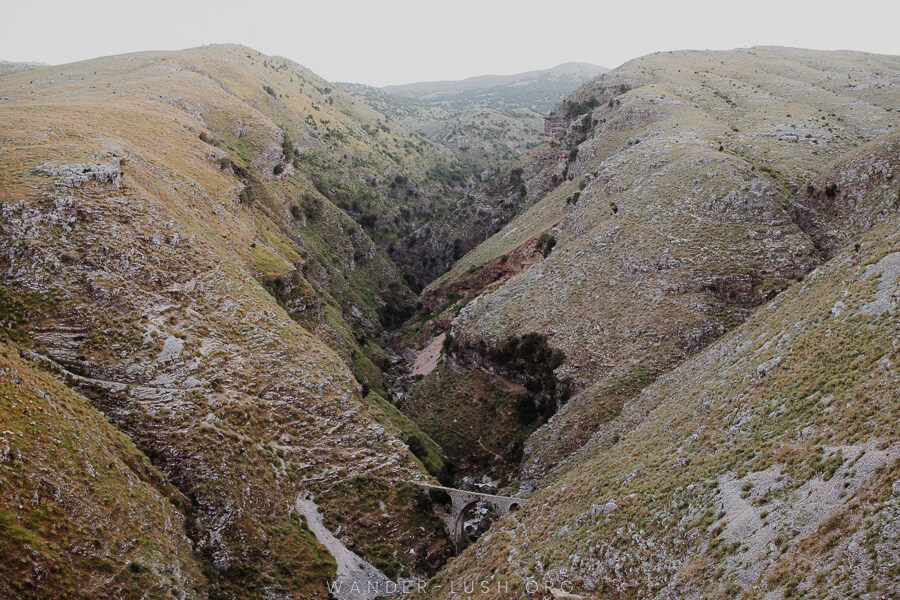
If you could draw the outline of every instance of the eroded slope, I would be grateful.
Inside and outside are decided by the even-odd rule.
[[[460,350],[449,358],[486,372],[505,368],[489,358],[512,339],[536,333],[566,356],[556,372],[555,397],[561,411],[528,440],[521,476],[537,479],[582,444],[651,381],[747,318],[755,308],[796,282],[863,230],[889,218],[897,208],[892,175],[896,160],[896,138],[882,137],[896,127],[900,63],[893,57],[766,48],[735,51],[663,53],[634,60],[582,87],[555,110],[550,119],[559,132],[556,142],[536,150],[531,160],[521,160],[499,181],[497,201],[531,207],[463,259],[424,292],[424,304],[438,313],[436,333],[457,310],[448,332]]]
[[[611,598],[788,597],[845,598],[864,594],[887,598],[897,595],[898,515],[900,504],[900,449],[897,430],[900,390],[897,266],[900,262],[900,224],[895,214],[821,266],[750,317],[747,322],[644,388],[579,450],[565,468],[559,467],[521,510],[504,519],[434,582],[432,597],[449,597],[436,586],[453,581],[504,581],[512,594],[539,590],[550,596]],[[490,591],[482,597],[507,597]]]
[[[0,341],[0,548],[0,598],[132,598],[205,598],[207,587],[186,532],[183,510],[190,504],[125,436],[112,427],[86,400],[18,356],[18,346]]]

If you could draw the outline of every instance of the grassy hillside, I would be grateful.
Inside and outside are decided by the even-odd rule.
[[[83,394],[126,434],[190,503],[187,529],[214,595],[239,598],[279,593],[324,598],[327,566],[292,511],[300,490],[322,497],[321,512],[344,526],[348,542],[369,537],[403,515],[400,532],[380,548],[399,575],[431,571],[435,563],[408,553],[403,538],[426,524],[440,531],[441,523],[406,495],[350,529],[343,496],[329,496],[332,486],[364,473],[391,485],[428,476],[402,439],[401,430],[378,406],[363,399],[360,383],[378,390],[387,356],[374,340],[385,322],[398,319],[414,296],[387,252],[396,230],[390,219],[408,207],[410,227],[453,200],[451,187],[433,179],[429,172],[449,163],[427,143],[330,87],[300,66],[236,45],[129,55],[0,75],[3,149],[0,164],[0,268],[4,292],[15,298],[21,341],[45,367]],[[403,203],[389,195],[404,180]],[[297,556],[296,568],[281,563],[286,553]],[[376,134],[365,133],[380,120],[384,127]],[[421,518],[408,521],[410,506]]]
[[[897,265],[900,258],[900,222],[895,215],[836,256],[753,315],[747,322],[647,387],[621,413],[604,425],[564,468],[553,472],[544,488],[445,571],[432,588],[453,580],[495,577],[508,582],[511,594],[539,586],[597,598],[739,597],[889,598],[898,594],[896,529],[900,470],[898,435],[898,372]]]
[[[896,185],[890,177],[896,158],[893,139],[879,138],[898,126],[896,78],[900,65],[895,57],[763,48],[739,51],[665,53],[637,59],[583,86],[551,115],[563,124],[557,139],[517,162],[498,182],[520,181],[520,186],[501,185],[494,204],[514,200],[527,209],[426,289],[422,302],[443,320],[442,305],[453,305],[462,293],[465,305],[448,328],[454,338],[477,357],[467,362],[482,370],[500,367],[486,358],[513,337],[536,333],[566,356],[555,376],[573,394],[567,405],[558,393],[559,413],[526,444],[522,477],[539,479],[627,405],[647,384],[743,321],[758,307],[792,285],[862,232],[896,214]]]
[[[393,580],[435,577],[425,596],[454,598],[461,582],[500,581],[481,597],[539,594],[557,598],[894,598],[898,590],[898,307],[900,267],[900,58],[865,54],[772,48],[658,54],[637,59],[583,85],[550,112],[552,139],[518,156],[475,188],[471,166],[293,62],[239,46],[212,46],[183,51],[131,54],[54,67],[0,70],[0,579],[3,597],[325,598],[338,566],[297,513],[298,499],[313,498],[329,532]],[[455,559],[435,501],[414,482],[486,474],[528,498]],[[439,86],[427,94],[483,141],[518,134],[506,106],[459,110]]]
[[[18,355],[19,348],[7,340],[0,342],[0,557],[0,596],[7,598],[202,598],[208,589],[186,533],[185,511],[190,502],[172,486],[139,450],[84,399]]]

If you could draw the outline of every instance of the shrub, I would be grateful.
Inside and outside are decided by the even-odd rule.
[[[570,119],[590,112],[599,105],[597,98],[592,96],[591,98],[584,102],[569,100],[566,101],[566,109],[565,116]]]
[[[318,197],[310,193],[303,194],[303,209],[308,219],[312,219],[319,215],[321,203]]]
[[[138,574],[142,573],[146,573],[150,571],[150,569],[144,565],[140,563],[136,562],[129,562],[127,569],[132,573]]]
[[[273,169],[273,173],[276,175],[279,175],[283,173],[284,169],[283,165],[279,163],[278,165],[277,163]]]
[[[412,316],[415,307],[404,297],[395,293],[388,293],[384,295],[385,304],[378,309],[379,319],[383,326],[390,330],[394,330],[402,326],[405,321]]]
[[[26,308],[20,300],[12,295],[7,289],[0,288],[0,330],[16,341],[22,341],[25,339],[22,327],[26,322]]]
[[[452,500],[449,494],[445,490],[430,488],[428,491],[428,495],[432,502],[445,505],[452,505]]]
[[[538,239],[536,247],[545,258],[549,255],[557,243],[555,237],[548,233],[544,233]]]
[[[295,147],[289,137],[285,133],[284,135],[282,145],[283,155],[286,160],[291,160],[297,152]]]
[[[539,414],[533,398],[527,394],[521,394],[518,398],[516,404],[516,413],[519,423],[524,426],[530,425],[532,423],[537,419]]]
[[[358,222],[363,229],[373,230],[377,224],[378,217],[377,214],[363,214],[358,218]]]
[[[406,442],[410,451],[417,457],[421,459],[427,455],[427,450],[424,442],[418,434],[411,434],[407,437]]]

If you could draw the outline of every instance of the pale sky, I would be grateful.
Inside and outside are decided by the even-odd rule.
[[[241,43],[268,54],[284,56],[301,63],[327,79],[381,85],[443,79],[458,79],[481,74],[504,74],[546,68],[568,61],[591,62],[611,69],[632,58],[657,51],[685,49],[726,49],[759,45],[778,45],[823,49],[846,49],[900,55],[900,0],[748,0],[740,3],[723,0],[502,0],[319,0],[288,3],[263,0],[196,2],[189,0],[46,0],[4,1],[0,9],[0,60],[44,62],[58,64],[100,56],[144,50],[180,49],[212,43]]]

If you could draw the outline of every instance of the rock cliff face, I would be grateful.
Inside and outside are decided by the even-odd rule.
[[[337,207],[362,182],[343,179],[341,163],[369,154],[370,166],[353,172],[360,177],[388,167],[393,148],[367,138],[360,125],[379,117],[345,97],[332,95],[320,80],[297,65],[231,45],[175,53],[139,54],[4,76],[2,190],[0,209],[0,274],[26,355],[88,398],[143,451],[169,482],[162,493],[177,493],[179,503],[146,518],[147,523],[173,512],[169,545],[187,553],[180,577],[195,577],[198,559],[211,591],[226,597],[326,597],[325,583],[334,566],[299,521],[294,504],[300,491],[316,495],[327,522],[365,557],[396,577],[426,574],[440,564],[450,547],[424,496],[402,482],[428,477],[403,440],[401,430],[370,400],[363,399],[357,379],[376,391],[383,386],[377,362],[387,357],[372,339],[400,299],[413,297],[395,266],[355,221]],[[372,504],[375,486],[362,486],[351,514],[335,486],[358,486],[363,476],[398,492]],[[426,187],[424,171],[443,160],[428,147],[403,168],[406,177]],[[349,212],[373,211],[384,198],[374,192]],[[366,541],[388,529],[394,533],[381,544]],[[188,551],[181,527],[190,535],[197,559]],[[4,515],[9,528],[28,515]],[[35,569],[56,568],[49,554]],[[410,554],[416,538],[424,552]]]

